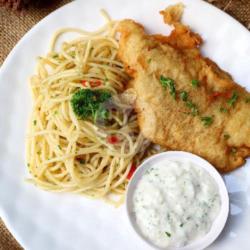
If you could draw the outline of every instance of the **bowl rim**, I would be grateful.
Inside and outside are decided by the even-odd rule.
[[[194,250],[203,249],[207,247],[213,243],[222,231],[226,223],[229,213],[229,198],[227,189],[224,181],[222,177],[212,164],[207,161],[199,156],[188,152],[182,151],[166,151],[152,156],[148,158],[139,165],[133,175],[129,182],[126,192],[126,212],[130,225],[139,238],[146,243],[155,249],[174,250]],[[220,196],[221,200],[221,206],[220,211],[213,223],[209,232],[203,237],[199,239],[188,245],[181,247],[171,247],[161,248],[152,243],[149,239],[142,235],[138,226],[137,226],[132,208],[132,199],[135,188],[138,182],[148,168],[152,166],[150,165],[155,162],[161,161],[163,159],[173,159],[171,160],[181,159],[182,160],[187,159],[194,162],[200,167],[206,170],[210,175],[218,186]]]

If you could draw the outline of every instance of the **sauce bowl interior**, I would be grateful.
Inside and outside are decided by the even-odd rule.
[[[147,159],[138,167],[130,181],[127,189],[126,198],[126,205],[127,215],[131,225],[139,237],[150,245],[156,249],[175,250],[196,250],[203,249],[209,246],[219,235],[225,226],[229,211],[229,199],[227,190],[224,182],[222,177],[212,165],[208,162],[202,158],[196,155],[187,152],[179,151],[170,151],[158,154],[157,154]],[[136,222],[136,218],[133,209],[133,200],[134,192],[138,183],[147,170],[155,164],[165,160],[171,160],[177,160],[176,159],[184,161],[194,162],[200,167],[206,170],[214,180],[217,183],[221,200],[221,206],[220,211],[218,215],[214,221],[210,230],[205,236],[199,239],[188,245],[181,247],[173,247],[161,248],[155,245],[148,239],[142,234]]]

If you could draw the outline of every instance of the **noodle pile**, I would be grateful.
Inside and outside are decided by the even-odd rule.
[[[49,191],[78,193],[93,198],[103,198],[118,205],[123,201],[123,195],[128,181],[127,177],[133,166],[137,166],[146,157],[156,152],[156,148],[140,135],[136,116],[130,104],[124,102],[123,93],[125,86],[129,79],[122,64],[117,57],[118,43],[115,37],[115,29],[116,23],[105,14],[108,21],[106,25],[96,32],[88,32],[77,29],[63,29],[57,32],[52,41],[51,50],[47,56],[38,58],[37,73],[31,79],[31,85],[33,104],[29,126],[26,147],[26,158],[31,177],[29,181],[42,188]],[[112,93],[112,101],[116,108],[111,114],[113,121],[107,124],[97,123],[90,120],[81,120],[73,112],[70,101],[73,95],[77,90],[90,88],[106,90]],[[80,37],[69,42],[63,42],[59,51],[54,49],[60,35],[66,32],[77,32]],[[119,194],[119,201],[109,194]],[[115,135],[115,143],[110,142],[109,138]]]

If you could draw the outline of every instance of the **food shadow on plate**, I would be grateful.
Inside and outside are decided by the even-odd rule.
[[[215,244],[229,239],[231,238],[235,238],[239,232],[237,229],[241,228],[240,223],[241,225],[244,221],[245,215],[243,214],[247,213],[248,204],[247,195],[246,191],[244,187],[240,185],[239,181],[236,177],[232,175],[227,175],[229,176],[225,176],[225,181],[228,188],[229,198],[230,204],[229,215],[225,226],[222,232],[215,242]]]

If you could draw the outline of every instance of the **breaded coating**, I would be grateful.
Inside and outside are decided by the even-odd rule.
[[[149,35],[145,33],[143,26],[131,20],[124,20],[119,23],[117,30],[120,34],[119,49],[119,55],[132,79],[128,86],[134,89],[136,95],[135,108],[138,115],[139,126],[144,136],[152,141],[170,150],[179,150],[191,152],[205,158],[221,172],[228,172],[244,164],[246,157],[250,156],[250,94],[243,88],[235,83],[231,76],[226,72],[220,69],[215,63],[201,55],[199,47],[202,43],[202,38],[180,22],[183,6],[178,4],[160,12],[163,16],[165,22],[175,26],[170,36],[156,35]]]

